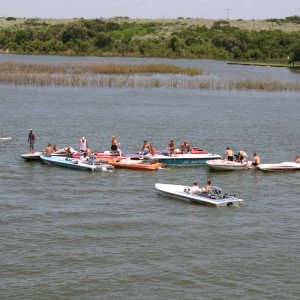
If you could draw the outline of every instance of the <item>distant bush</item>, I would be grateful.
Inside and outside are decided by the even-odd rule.
[[[17,19],[14,17],[7,17],[6,20],[9,21],[15,21]]]
[[[288,22],[300,24],[300,16],[295,15],[295,16],[286,17],[285,20]]]
[[[267,22],[277,23],[279,26],[282,22],[282,19],[272,18],[270,19],[266,19]]]

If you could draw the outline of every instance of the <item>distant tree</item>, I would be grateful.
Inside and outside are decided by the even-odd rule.
[[[29,32],[26,30],[20,29],[16,31],[15,38],[16,43],[20,45],[21,44],[29,40]]]
[[[87,33],[87,29],[84,26],[84,25],[78,22],[74,22],[74,23],[67,24],[64,28],[62,32],[61,39],[64,43],[66,43],[72,40],[85,41],[88,37]]]
[[[288,57],[288,62],[292,68],[293,67],[294,67],[295,62],[300,61],[300,43],[292,47],[290,53]]]
[[[109,35],[102,32],[101,32],[97,34],[96,37],[95,45],[100,48],[103,48],[111,44],[112,40],[112,39]]]

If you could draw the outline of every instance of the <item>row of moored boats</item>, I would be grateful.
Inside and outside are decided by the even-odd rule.
[[[212,168],[218,170],[247,170],[251,169],[270,170],[300,170],[300,163],[294,162],[285,162],[277,164],[261,164],[257,166],[253,166],[251,161],[229,161],[221,158],[221,156],[195,148],[188,153],[184,153],[177,151],[172,155],[156,153],[155,155],[129,154],[117,155],[111,151],[95,152],[88,156],[81,152],[72,150],[68,147],[55,152],[50,155],[44,154],[43,152],[27,153],[20,156],[26,160],[40,160],[50,165],[83,170],[100,171],[112,171],[116,168],[124,168],[136,170],[142,170],[155,171],[160,169],[164,166],[194,166],[207,164]],[[197,194],[189,193],[190,188],[186,186],[160,183],[156,183],[155,188],[162,194],[195,203],[203,204],[211,206],[227,206],[236,205],[244,201],[233,194],[225,193],[220,187],[213,186],[210,192],[201,192]]]

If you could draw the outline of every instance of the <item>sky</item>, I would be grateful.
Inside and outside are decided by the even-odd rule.
[[[0,0],[0,17],[7,17],[9,16],[25,18],[61,18],[65,19],[80,18],[110,18],[118,16],[143,19],[175,19],[179,17],[188,18],[223,19],[239,19],[250,20],[254,19],[283,18],[296,15],[300,16],[300,0],[198,0]]]

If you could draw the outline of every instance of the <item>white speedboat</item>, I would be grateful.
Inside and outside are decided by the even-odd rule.
[[[164,194],[173,197],[186,201],[211,206],[227,206],[236,205],[244,201],[234,196],[236,195],[223,193],[221,189],[217,187],[213,186],[212,188],[212,192],[208,193],[199,193],[198,195],[189,193],[189,187],[181,185],[166,184],[156,183],[155,188]]]
[[[300,170],[300,163],[292,162],[281,162],[283,163],[271,164],[261,164],[256,167],[259,169],[265,171],[287,171],[296,170]]]
[[[28,153],[20,155],[20,157],[26,160],[41,160],[41,157],[40,157],[42,154],[42,152],[36,152],[32,153]]]
[[[70,168],[82,170],[101,171],[113,171],[114,167],[111,165],[106,163],[98,162],[81,161],[80,159],[76,159],[67,157],[57,156],[49,156],[41,155],[41,159],[46,163],[48,164],[57,166]]]
[[[208,159],[209,160],[219,159],[221,158],[219,155],[210,153],[209,152],[201,151],[202,152],[194,153],[196,154],[190,153],[176,154],[171,156],[169,155],[160,154],[156,154],[150,158],[151,160],[162,163],[167,166],[189,166],[204,165]]]
[[[217,160],[212,160],[206,161],[206,164],[210,166],[212,168],[216,170],[243,170],[248,169],[252,167],[251,163],[252,163],[251,161],[245,162],[241,162],[231,161],[220,159],[215,159]]]

